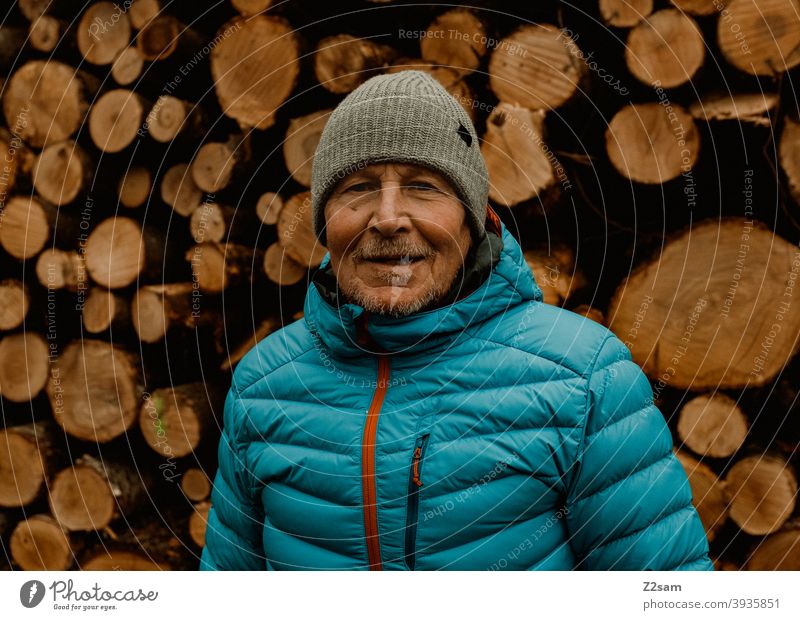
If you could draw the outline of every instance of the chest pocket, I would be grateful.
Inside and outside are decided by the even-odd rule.
[[[520,530],[535,529],[539,519],[557,509],[562,499],[559,478],[550,476],[551,467],[546,458],[541,460],[531,456],[549,453],[544,436],[532,437],[526,446],[530,451],[519,451],[519,436],[515,433],[447,437],[446,427],[422,421],[415,431],[413,444],[409,444],[404,461],[405,506],[404,563],[408,570],[435,569],[441,565],[451,568],[485,568],[521,535]],[[470,550],[473,544],[479,549],[460,560],[457,556]],[[451,554],[450,549],[460,548],[459,553]],[[484,539],[495,536],[488,546]]]
[[[407,507],[404,546],[404,557],[406,565],[409,570],[414,570],[416,561],[416,536],[419,517],[419,497],[420,489],[424,484],[422,475],[426,450],[430,435],[430,431],[425,431],[423,435],[418,435],[415,442],[408,473]]]

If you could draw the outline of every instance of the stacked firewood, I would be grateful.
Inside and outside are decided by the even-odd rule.
[[[0,566],[23,569],[195,569],[202,549],[225,395],[236,363],[258,340],[300,318],[309,278],[327,253],[312,233],[309,187],[314,150],[330,113],[344,96],[373,75],[413,68],[431,73],[464,107],[475,122],[491,178],[490,203],[519,240],[546,301],[605,324],[621,338],[652,382],[655,402],[669,423],[719,570],[800,569],[800,513],[798,507],[800,292],[800,125],[792,80],[800,60],[800,12],[797,0],[600,0],[578,10],[552,0],[509,11],[493,0],[468,8],[357,0],[338,6],[307,1],[229,0],[198,16],[191,5],[145,0],[87,3],[79,15],[67,0],[19,0],[0,28],[0,82],[4,126],[0,127],[0,394],[4,424],[0,431]]]

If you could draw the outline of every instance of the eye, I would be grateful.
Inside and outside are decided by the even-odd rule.
[[[431,183],[423,181],[413,181],[408,184],[410,189],[417,189],[425,191],[438,191],[437,187]]]
[[[358,182],[345,188],[344,192],[354,191],[357,192],[366,191],[369,189],[370,185],[368,182]]]

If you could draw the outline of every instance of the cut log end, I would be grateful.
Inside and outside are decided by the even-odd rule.
[[[692,490],[693,502],[706,531],[709,541],[713,540],[717,532],[725,523],[728,517],[728,503],[724,484],[708,466],[683,452],[677,452],[676,456],[683,466]]]
[[[0,330],[12,330],[19,326],[24,320],[27,315],[30,304],[29,294],[21,281],[14,279],[7,279],[0,282]]]
[[[44,247],[50,234],[50,226],[43,206],[37,199],[27,196],[13,196],[6,204],[2,212],[2,219],[0,219],[0,245],[10,254],[21,261],[32,257],[39,253]]]
[[[493,91],[502,102],[514,103],[532,109],[552,109],[563,105],[576,94],[581,79],[587,70],[581,59],[581,53],[576,44],[562,29],[550,24],[524,25],[502,41],[492,52],[489,62],[489,82]]]
[[[34,437],[18,432],[14,427],[0,431],[0,507],[7,508],[23,506],[27,505],[37,497],[44,482],[44,467],[35,435]]]
[[[207,241],[195,245],[186,252],[185,258],[190,264],[193,274],[194,281],[198,283],[201,290],[208,293],[220,293],[231,285],[243,281],[251,274],[254,260],[254,248],[237,244],[226,243],[224,244]]]
[[[216,193],[228,186],[231,180],[233,171],[237,164],[237,153],[231,146],[225,143],[214,142],[203,145],[199,150],[191,166],[191,172],[194,182],[201,190],[211,193]]]
[[[128,45],[131,34],[131,29],[127,14],[117,5],[111,2],[102,1],[90,5],[83,14],[78,24],[78,33],[77,38],[78,46],[85,59],[92,64],[103,65],[112,63],[117,54]]]
[[[781,458],[763,455],[741,458],[728,472],[725,481],[730,504],[730,516],[742,530],[749,534],[756,535],[770,534],[778,530],[794,511],[798,490],[797,479],[790,465]]]
[[[800,64],[800,14],[795,0],[731,0],[717,22],[717,38],[719,47],[726,59],[737,68],[753,75],[778,75]]]
[[[181,488],[187,498],[193,502],[199,502],[207,499],[211,492],[211,481],[204,471],[198,468],[191,468],[186,471],[181,478]]]
[[[462,77],[476,71],[487,50],[486,43],[488,39],[484,25],[472,11],[464,8],[457,8],[441,14],[427,28],[426,35],[420,42],[421,55],[424,60],[453,69]]]
[[[84,531],[99,530],[109,525],[115,515],[115,499],[106,479],[91,467],[73,466],[59,472],[52,481],[49,499],[52,513],[61,525],[71,531]]]
[[[52,363],[51,375],[46,388],[55,419],[66,432],[79,439],[94,442],[107,442],[124,433],[135,423],[139,409],[140,381],[134,355],[102,340],[83,339],[69,344],[57,360]],[[91,410],[91,417],[85,414]]]
[[[174,211],[180,215],[186,217],[190,216],[194,210],[198,208],[202,201],[203,192],[195,183],[188,164],[181,163],[173,166],[166,172],[162,180],[160,191],[162,199],[168,204],[172,206]]]
[[[630,31],[625,49],[626,64],[633,75],[642,82],[648,85],[656,85],[666,88],[676,87],[691,80],[702,65],[705,54],[705,43],[701,32],[696,22],[688,15],[676,9],[663,9],[647,17]]]
[[[63,251],[57,248],[44,250],[38,257],[36,265],[36,274],[38,282],[49,290],[59,290],[64,289],[69,291],[76,292],[87,287],[88,278],[85,261],[82,255],[76,252]]]
[[[142,98],[132,91],[125,89],[114,89],[101,96],[93,105],[89,117],[89,132],[94,143],[100,150],[110,153],[117,153],[131,144],[136,137],[141,127],[144,110],[144,106]]]
[[[46,15],[42,15],[31,23],[29,31],[29,40],[32,47],[38,51],[48,53],[54,51],[58,43],[62,33],[61,24],[56,18]]]
[[[182,28],[177,19],[170,15],[160,14],[142,25],[136,37],[136,46],[144,59],[150,61],[162,60],[173,54],[177,47]]]
[[[204,501],[194,506],[194,510],[190,516],[189,523],[189,532],[191,537],[195,544],[202,548],[205,544],[205,537],[207,526],[208,515],[211,506],[210,502]]]
[[[200,243],[204,241],[221,242],[225,240],[231,219],[234,215],[234,211],[231,207],[229,212],[219,204],[212,202],[204,202],[204,204],[193,212],[190,218],[190,231],[195,242]]]
[[[642,263],[616,290],[609,304],[610,329],[627,343],[633,358],[651,378],[658,380],[657,393],[666,387],[699,391],[760,386],[772,380],[796,353],[797,340],[795,336],[800,330],[800,309],[793,304],[774,302],[785,294],[788,280],[800,264],[800,254],[795,246],[758,222],[739,217],[708,219],[671,235],[664,243],[658,257]],[[779,321],[782,328],[773,334],[772,324]],[[754,326],[752,317],[768,317]],[[720,333],[736,335],[728,338],[719,338]]]
[[[7,125],[18,133],[20,137],[33,147],[41,148],[46,144],[59,142],[68,138],[76,131],[82,122],[88,106],[81,79],[69,65],[52,60],[48,61],[34,60],[23,65],[13,74],[3,90],[3,109]],[[59,103],[54,107],[53,102]]]
[[[19,522],[12,534],[9,542],[12,559],[24,570],[48,570],[61,571],[68,570],[73,562],[73,554],[68,535],[52,517],[40,514],[31,516]]]
[[[291,26],[282,19],[260,14],[246,19],[239,18],[229,22],[223,32],[228,34],[212,49],[210,60],[212,77],[218,98],[225,114],[238,122],[243,127],[266,129],[274,125],[276,113],[292,91],[299,75],[299,42],[292,32]]]
[[[93,172],[93,167],[88,156],[80,146],[72,140],[68,140],[52,144],[44,149],[37,158],[33,170],[33,183],[36,190],[44,199],[55,205],[64,205],[72,202],[87,185],[89,179]]]
[[[190,105],[185,101],[169,95],[161,95],[147,116],[147,125],[149,134],[156,140],[163,143],[167,143],[174,140],[184,126],[191,109]]]
[[[26,331],[21,333],[11,334],[0,340],[0,392],[4,398],[14,402],[27,402],[39,394],[46,384],[49,370],[49,346],[43,337],[34,331]]]
[[[605,23],[611,26],[618,27],[631,27],[636,25],[653,11],[653,0],[599,0],[599,5],[600,13]]]
[[[272,192],[266,192],[260,196],[256,206],[256,211],[257,215],[264,224],[269,225],[273,225],[277,224],[280,211],[283,206],[283,200],[279,194]]]
[[[133,283],[145,265],[145,247],[140,226],[135,220],[125,217],[112,217],[101,222],[88,237],[85,253],[87,269],[93,280],[106,288],[121,288]]]
[[[539,196],[554,188],[556,181],[555,171],[543,148],[543,126],[545,114],[543,110],[531,110],[515,105],[501,102],[492,111],[487,120],[487,129],[480,146],[491,180],[489,192],[490,198],[499,204],[510,207]]]
[[[800,571],[800,526],[795,525],[775,533],[758,543],[757,548],[753,551],[747,564],[747,569],[755,571]]]
[[[571,298],[588,284],[588,280],[576,264],[574,250],[565,244],[552,244],[548,246],[535,247],[525,251],[524,256],[543,295],[545,303],[558,306],[564,306]]]
[[[348,34],[339,34],[324,38],[318,45],[314,55],[314,70],[317,79],[324,88],[336,94],[346,94],[374,75],[398,55],[392,48],[365,39],[361,39]]]
[[[209,396],[209,387],[201,383],[196,383],[154,390],[142,405],[139,418],[140,428],[145,439],[149,446],[160,455],[166,457],[173,456],[179,458],[194,453],[204,436],[210,432],[214,426],[213,405],[213,390]]]
[[[291,197],[280,211],[279,218],[277,225],[280,244],[284,247],[288,255],[299,264],[311,268],[319,266],[327,251],[326,247],[320,244],[313,231],[311,207],[311,193],[307,191]]]
[[[298,263],[289,256],[283,246],[276,242],[270,245],[265,253],[263,267],[265,273],[271,281],[283,286],[295,284],[301,281],[307,272],[307,268]]]
[[[688,402],[681,410],[677,429],[678,435],[691,450],[697,454],[716,458],[729,457],[741,447],[748,433],[748,421],[743,412],[731,398],[719,392],[715,392],[710,395],[701,395]]]
[[[778,101],[778,96],[774,93],[763,92],[759,93],[742,93],[718,92],[706,95],[701,99],[691,104],[689,110],[695,119],[707,121],[716,121],[735,120],[741,122],[746,122],[765,127],[769,127],[771,123],[770,113],[775,107]]]
[[[606,132],[606,148],[609,159],[616,170],[626,178],[645,184],[661,184],[673,179],[692,169],[698,159],[700,146],[700,135],[690,114],[676,103],[672,105],[674,117],[657,102],[624,106],[612,119]]]
[[[131,84],[141,77],[144,66],[144,59],[138,49],[132,45],[120,51],[114,60],[111,71],[113,79],[119,84],[125,86]]]
[[[84,327],[88,333],[94,334],[101,333],[109,329],[118,328],[128,323],[129,316],[128,306],[124,298],[109,290],[94,286],[89,292],[82,309],[82,318]]]
[[[70,137],[82,123],[88,107],[88,103],[81,78],[72,67],[54,60],[44,61],[36,60],[25,63],[14,73],[5,85],[3,96],[3,109],[7,125],[31,146],[41,148],[47,143],[57,143]]]
[[[313,158],[323,130],[332,111],[331,109],[322,109],[301,117],[292,119],[289,124],[283,146],[284,159],[288,170],[294,179],[306,187],[311,187],[311,174]]]
[[[128,208],[137,208],[144,204],[149,196],[152,189],[152,176],[148,168],[141,166],[136,166],[129,169],[122,177],[119,182],[118,189],[118,193],[119,199],[122,205]]]
[[[129,19],[132,27],[138,30],[144,27],[150,21],[159,15],[161,11],[160,0],[134,0],[128,10]]]

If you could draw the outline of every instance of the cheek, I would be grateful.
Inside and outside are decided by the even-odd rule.
[[[351,209],[345,208],[331,210],[327,216],[327,233],[328,249],[332,252],[343,253],[352,249],[352,242],[364,229],[365,225],[361,214]]]
[[[463,223],[463,218],[451,217],[440,217],[435,221],[420,222],[418,228],[430,246],[442,257],[454,257],[454,261],[461,258],[462,248],[467,247],[470,239],[469,230]]]

